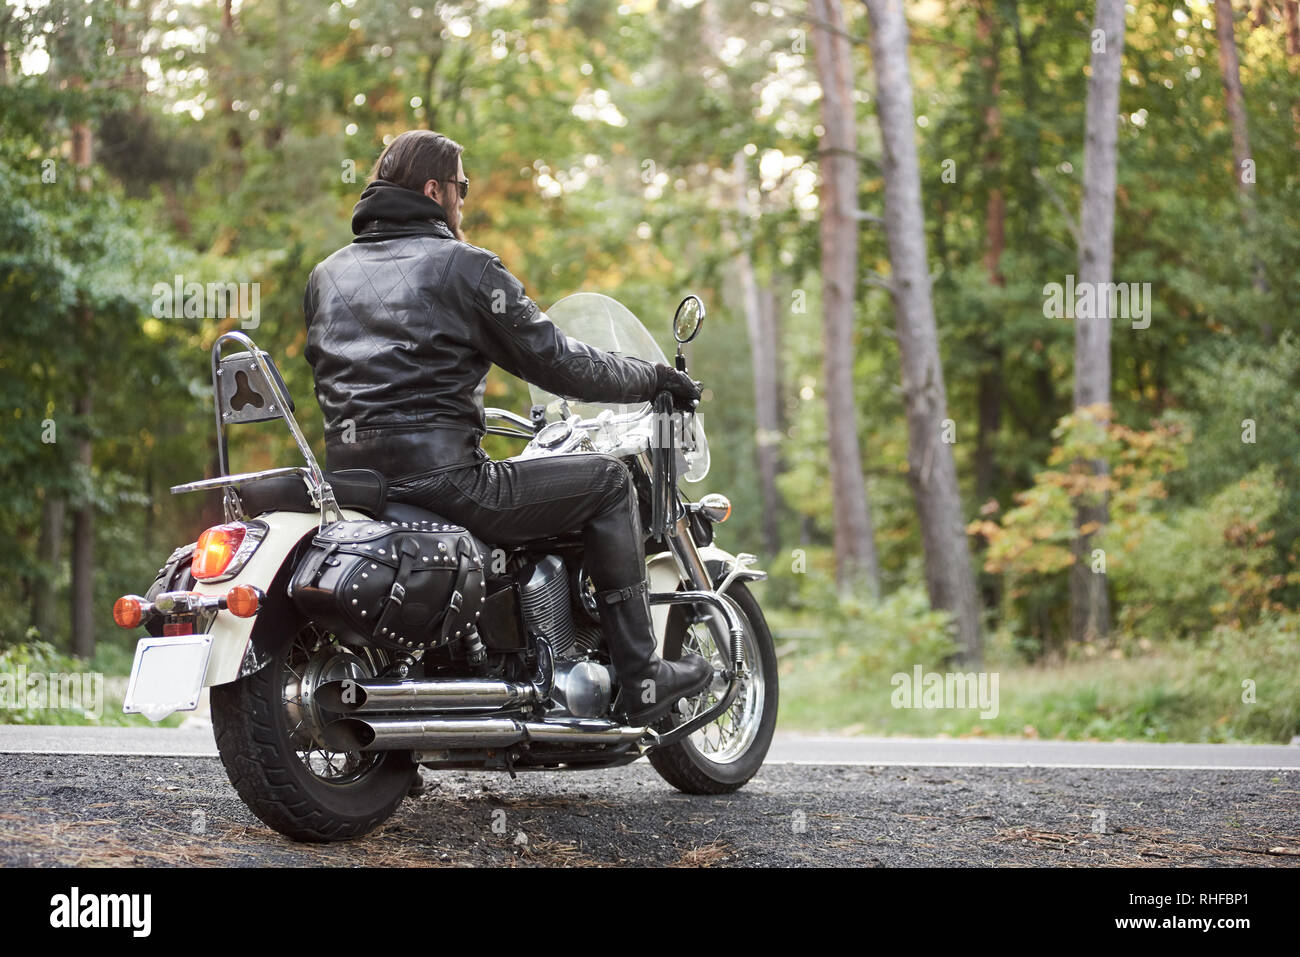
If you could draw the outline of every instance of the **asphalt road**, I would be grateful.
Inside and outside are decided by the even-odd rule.
[[[808,739],[783,734],[770,762],[741,792],[721,797],[689,797],[672,790],[645,762],[601,772],[503,774],[424,771],[429,790],[405,801],[391,820],[369,838],[328,847],[293,844],[268,830],[239,802],[219,762],[202,752],[211,742],[207,728],[103,734],[106,729],[5,729],[0,733],[0,865],[264,865],[503,866],[623,864],[710,866],[1124,865],[1293,866],[1300,864],[1300,772],[1289,748],[1117,745],[1061,750],[1062,742],[943,741]],[[185,756],[30,753],[47,750],[129,750],[127,746],[200,749]],[[1162,763],[1220,761],[1221,767],[1134,768],[1120,765],[1149,756]],[[1090,766],[1055,767],[1032,762],[1064,756]],[[1104,758],[1117,766],[1091,766]]]

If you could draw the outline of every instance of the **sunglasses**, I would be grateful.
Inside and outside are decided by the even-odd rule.
[[[459,191],[459,195],[462,200],[466,198],[469,188],[469,181],[467,177],[465,180],[452,180],[458,187]]]

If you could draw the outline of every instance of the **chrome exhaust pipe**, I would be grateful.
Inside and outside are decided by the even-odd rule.
[[[314,693],[320,707],[333,712],[345,714],[391,712],[436,712],[465,710],[498,711],[541,702],[541,691],[532,683],[487,679],[446,679],[393,681],[373,679],[340,679],[324,683]]]
[[[636,741],[646,735],[648,728],[619,725],[603,719],[574,719],[549,722],[529,722],[497,717],[441,717],[405,716],[350,717],[331,722],[322,729],[323,745],[334,751],[439,750],[462,748],[504,747],[528,741],[579,745]]]
[[[337,751],[359,751],[483,747],[504,747],[524,740],[524,733],[519,722],[506,718],[466,718],[462,719],[412,716],[399,717],[345,718],[330,723],[321,730],[326,748]]]

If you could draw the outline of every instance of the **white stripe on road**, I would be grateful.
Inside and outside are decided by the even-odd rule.
[[[1019,762],[963,762],[920,760],[908,761],[886,760],[817,760],[811,761],[767,758],[763,765],[856,767],[854,766],[875,767],[1033,768],[1159,770],[1281,771],[1300,770],[1296,765],[1245,765],[1143,764],[1121,764],[1053,763],[1037,761]]]
[[[1095,769],[1300,770],[1300,747],[1281,745],[1202,744],[1050,741],[1014,739],[884,738],[810,736],[778,732],[767,759],[768,764],[807,766],[1075,768]],[[217,752],[210,725],[185,728],[34,726],[0,725],[0,753],[158,757],[213,757]]]

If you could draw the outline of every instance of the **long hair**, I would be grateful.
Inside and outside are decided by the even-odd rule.
[[[462,146],[444,135],[428,130],[410,130],[399,135],[383,150],[371,172],[371,181],[380,178],[416,192],[423,192],[424,184],[432,179],[443,185],[450,185],[455,188],[459,158],[464,150]]]
[[[401,187],[423,194],[425,184],[430,180],[436,180],[443,189],[459,189],[456,183],[459,160],[464,147],[443,135],[430,130],[410,130],[398,135],[382,152],[371,171],[370,180],[383,179]],[[459,225],[452,229],[463,242],[464,236]]]

